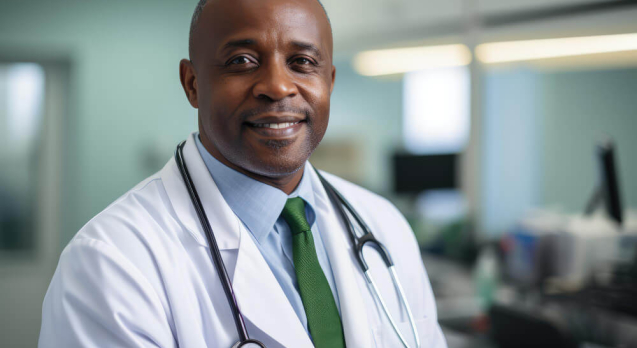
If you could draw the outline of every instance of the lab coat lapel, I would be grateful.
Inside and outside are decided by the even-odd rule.
[[[197,191],[220,250],[231,249],[237,249],[239,244],[239,220],[221,195],[196,147],[193,133],[188,138],[183,150],[183,155],[190,175]],[[198,243],[203,246],[208,246],[204,232],[179,170],[173,157],[159,173],[174,210],[182,224]]]
[[[311,175],[312,183],[315,193],[317,213],[317,220],[322,238],[325,244],[336,284],[341,312],[341,316],[347,347],[373,347],[369,320],[368,322],[366,307],[357,278],[361,276],[354,267],[355,260],[348,239],[344,223],[339,218],[335,209],[331,203],[324,188],[314,170],[312,166],[308,164],[305,168],[307,174]]]
[[[314,347],[303,326],[265,260],[253,240],[248,234],[249,233],[242,225],[239,251],[233,279],[233,283],[239,307],[245,317],[261,330],[285,347]]]

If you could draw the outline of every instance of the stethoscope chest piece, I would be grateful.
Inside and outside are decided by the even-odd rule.
[[[231,347],[232,348],[266,348],[264,344],[257,340],[252,339],[248,339],[248,340],[242,342],[238,342]]]

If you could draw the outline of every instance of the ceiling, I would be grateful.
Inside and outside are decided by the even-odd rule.
[[[349,53],[363,49],[402,46],[424,42],[433,43],[439,42],[444,43],[464,41],[472,18],[478,18],[478,31],[486,38],[492,36],[506,39],[568,35],[579,34],[586,35],[632,31],[637,31],[637,6],[626,6],[615,9],[601,8],[620,3],[634,5],[637,1],[623,0],[493,0],[322,0],[329,14],[332,23],[335,41],[335,51]]]

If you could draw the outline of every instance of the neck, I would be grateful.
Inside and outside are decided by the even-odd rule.
[[[267,176],[252,172],[245,169],[234,164],[225,158],[211,142],[204,136],[199,136],[200,141],[206,150],[216,159],[225,165],[245,175],[258,181],[279,189],[288,195],[294,191],[301,181],[304,171],[304,165],[297,171],[291,174],[274,176]]]

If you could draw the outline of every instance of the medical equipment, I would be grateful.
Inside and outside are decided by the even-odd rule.
[[[316,172],[332,203],[337,209],[341,218],[345,221],[355,253],[358,262],[374,295],[378,301],[396,333],[405,347],[409,347],[392,316],[370,272],[369,267],[363,255],[363,248],[367,243],[379,253],[388,269],[395,287],[399,295],[401,304],[406,310],[411,326],[417,347],[421,346],[413,316],[407,302],[405,293],[399,280],[392,259],[383,244],[376,240],[371,231],[360,216],[344,197],[316,170]],[[249,338],[243,317],[239,309],[234,292],[219,249],[211,227],[194,184],[187,168],[183,154],[184,141],[177,146],[175,153],[175,160],[183,179],[209,244],[212,261],[217,272],[232,312],[239,337],[239,341],[232,348],[266,347],[260,341]],[[362,230],[363,235],[358,237],[348,213],[356,222]]]

